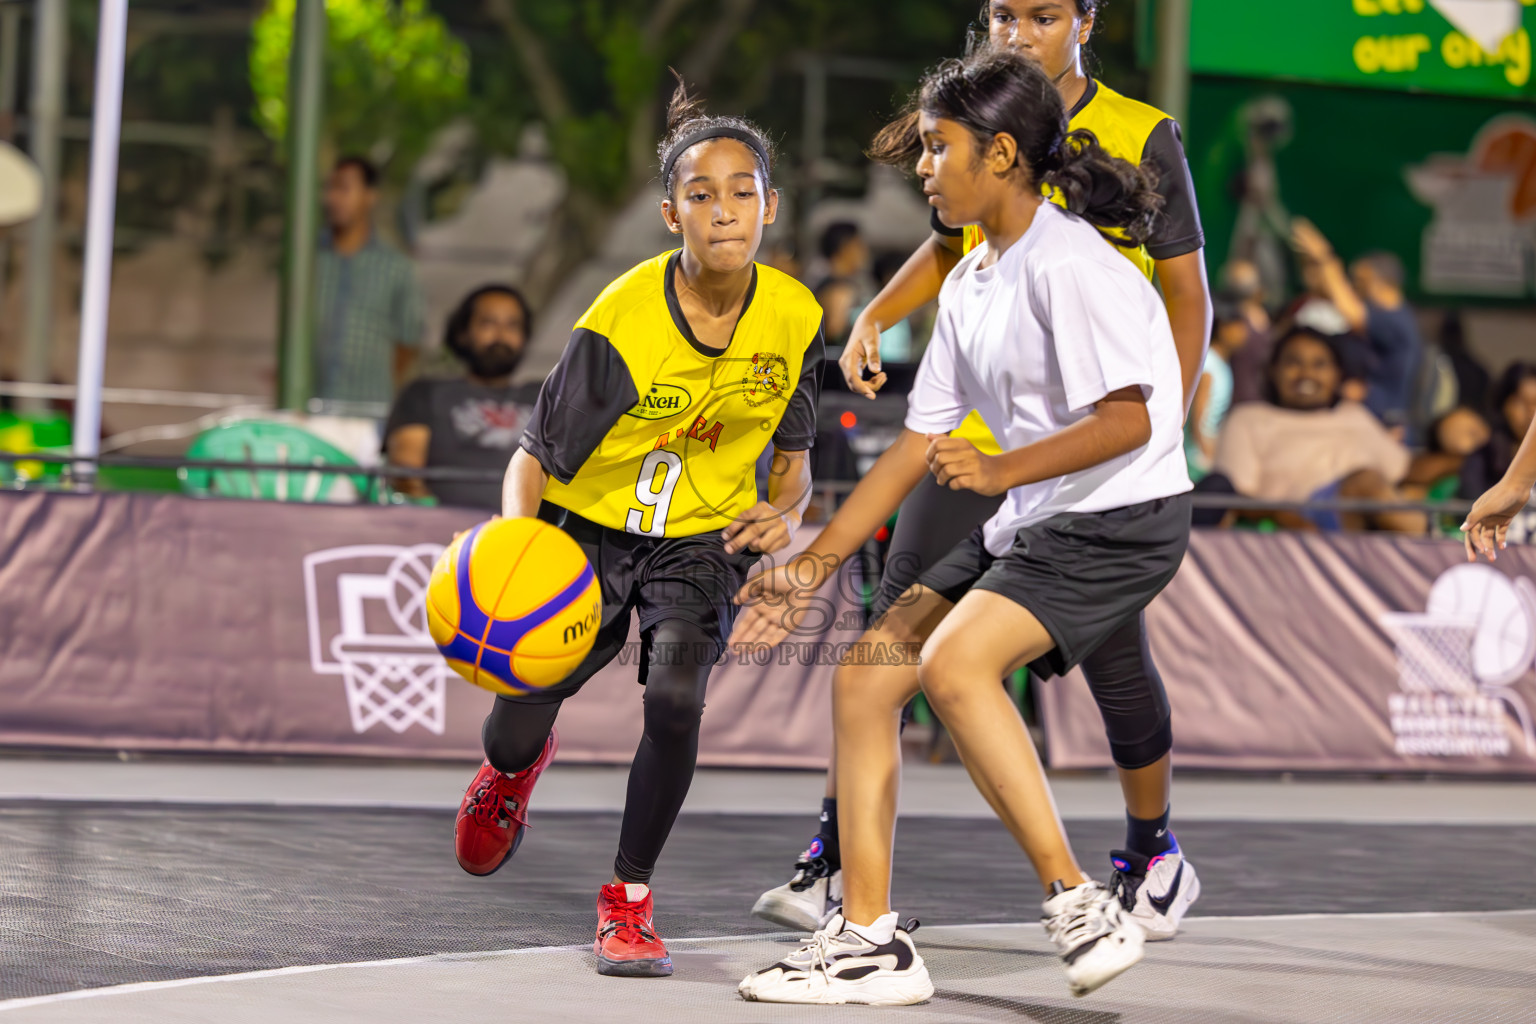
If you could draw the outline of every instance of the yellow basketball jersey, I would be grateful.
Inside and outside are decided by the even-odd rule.
[[[1168,115],[1147,104],[1126,97],[1096,81],[1090,81],[1091,94],[1070,119],[1070,130],[1087,129],[1094,133],[1102,147],[1112,156],[1138,164],[1142,161],[1147,142],[1156,126],[1169,119]],[[987,454],[999,454],[1002,450],[977,412],[973,410],[953,435],[970,441],[979,450]],[[1134,263],[1151,280],[1155,262],[1145,247],[1115,247]],[[967,254],[982,242],[986,236],[978,224],[964,227],[963,249]],[[1065,206],[1065,197],[1057,189],[1047,189],[1047,197],[1059,205]]]
[[[611,284],[579,321],[560,363],[546,381],[522,443],[552,476],[544,498],[597,524],[653,538],[687,536],[721,529],[758,500],[754,467],[770,440],[781,450],[806,450],[814,444],[816,403],[822,354],[821,309],[807,288],[779,271],[758,264],[732,340],[723,351],[703,346],[693,335],[675,295],[674,274],[680,250],[643,262]]]

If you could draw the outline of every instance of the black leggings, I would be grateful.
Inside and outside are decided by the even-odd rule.
[[[1171,712],[1162,680],[1150,655],[1143,615],[1128,620],[1080,663],[1089,687],[1100,710],[1115,763],[1121,768],[1134,769],[1150,766],[1169,752],[1172,745]],[[886,562],[876,612],[881,612],[918,580],[918,576],[944,556],[997,510],[1003,498],[950,490],[927,475],[901,506]]]
[[[614,874],[624,882],[648,883],[693,779],[707,679],[719,653],[718,645],[698,625],[680,620],[664,620],[652,629],[644,698],[644,732],[631,767]],[[539,757],[563,702],[527,703],[499,696],[482,729],[487,760],[498,770],[511,775],[528,767]]]

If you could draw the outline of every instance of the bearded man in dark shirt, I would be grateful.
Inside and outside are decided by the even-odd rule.
[[[463,363],[467,373],[462,377],[414,380],[399,396],[387,420],[385,446],[390,464],[406,467],[486,469],[485,481],[399,479],[395,484],[398,490],[415,497],[434,496],[441,504],[497,511],[501,508],[501,476],[517,446],[539,392],[539,381],[515,385],[511,381],[532,330],[532,314],[523,295],[511,286],[495,284],[480,287],[465,297],[447,320],[444,346]]]

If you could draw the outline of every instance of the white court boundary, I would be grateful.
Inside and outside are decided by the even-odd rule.
[[[255,971],[115,985],[0,1001],[0,1013],[38,1006],[219,983],[228,983],[356,968],[390,967],[429,963],[457,963],[493,958],[519,957],[549,953],[590,950],[589,943],[485,951],[429,954],[411,957],[312,965],[300,965]],[[1382,912],[1277,914],[1273,915],[1213,915],[1187,918],[1189,922],[1252,921],[1370,920],[1400,920],[1455,917],[1472,918],[1536,915],[1535,908],[1476,912]],[[804,933],[782,931],[668,940],[669,947],[750,940],[793,940]],[[929,929],[1042,929],[1038,921],[933,926]]]

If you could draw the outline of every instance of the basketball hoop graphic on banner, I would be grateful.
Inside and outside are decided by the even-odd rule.
[[[399,734],[416,724],[440,736],[445,732],[447,679],[451,672],[428,634],[425,611],[426,592],[433,565],[443,548],[437,544],[422,544],[413,546],[363,545],[331,549],[307,555],[303,563],[311,667],[319,675],[342,675],[352,728],[360,734],[379,724]]]
[[[1390,696],[1389,709],[1398,754],[1440,756],[1508,756],[1511,751],[1510,716],[1517,722],[1527,752],[1536,757],[1536,729],[1525,701],[1511,686],[1536,664],[1536,584],[1524,577],[1511,579],[1489,565],[1458,565],[1442,573],[1431,588],[1425,613],[1388,613],[1379,621],[1396,642],[1401,693]]]

